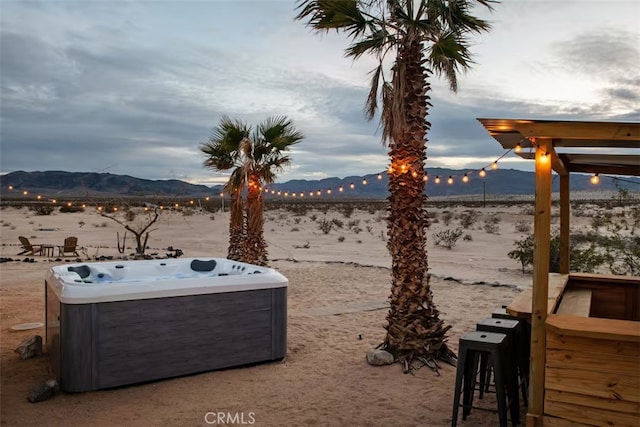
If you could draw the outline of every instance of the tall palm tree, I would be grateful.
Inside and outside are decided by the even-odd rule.
[[[224,115],[219,124],[214,130],[208,141],[200,146],[201,151],[207,156],[203,166],[219,171],[227,171],[233,169],[230,177],[224,187],[224,191],[230,194],[232,202],[230,210],[229,243],[227,258],[239,261],[244,260],[244,243],[245,239],[244,214],[242,195],[242,191],[245,185],[245,176],[242,169],[241,144],[249,134],[250,130],[247,125],[237,120],[233,120]]]
[[[243,122],[223,117],[208,142],[201,146],[201,151],[208,156],[203,165],[220,171],[234,169],[224,189],[232,194],[230,233],[229,258],[259,265],[266,265],[267,261],[266,243],[264,239],[264,201],[262,195],[263,184],[273,183],[276,178],[276,172],[282,171],[291,161],[290,157],[284,154],[293,145],[302,140],[303,136],[287,117],[272,117],[259,124],[254,130]],[[247,193],[246,215],[243,214],[242,194],[246,186]]]
[[[470,68],[469,35],[489,30],[488,22],[471,15],[474,2],[491,10],[491,0],[298,0],[296,19],[306,21],[307,25],[319,32],[334,30],[344,32],[352,39],[352,44],[345,50],[345,54],[356,59],[365,54],[372,54],[379,64],[371,73],[371,86],[364,108],[370,121],[376,114],[380,100],[383,144],[387,144],[389,159],[389,213],[387,226],[392,260],[392,283],[385,339],[381,346],[391,352],[402,363],[405,373],[411,369],[412,361],[419,360],[437,370],[437,359],[449,361],[455,356],[446,343],[446,333],[451,326],[445,326],[433,301],[429,281],[425,231],[429,226],[426,205],[424,164],[426,159],[426,136],[431,124],[427,120],[430,96],[429,75],[433,72],[446,78],[452,91],[457,91],[457,72]],[[385,61],[389,56],[391,66]]]
[[[246,177],[247,187],[247,204],[245,254],[245,261],[257,265],[267,265],[267,253],[263,227],[264,223],[264,200],[262,196],[263,185],[275,182],[277,172],[281,171],[292,162],[290,157],[284,154],[290,147],[303,139],[303,135],[295,127],[292,121],[284,117],[270,117],[256,127],[250,138],[245,138],[240,148],[243,154],[243,173]]]

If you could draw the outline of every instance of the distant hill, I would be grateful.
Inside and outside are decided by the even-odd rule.
[[[4,197],[24,191],[55,197],[68,196],[106,197],[125,196],[148,196],[201,197],[220,193],[222,186],[209,187],[204,185],[196,185],[178,180],[148,180],[125,175],[118,175],[107,173],[51,171],[37,172],[27,172],[19,171],[0,176],[0,196]],[[484,192],[488,195],[534,195],[535,173],[511,169],[501,169],[494,171],[488,171],[486,178],[481,178],[474,174],[467,183],[460,182],[465,170],[438,168],[427,168],[428,178],[426,193],[431,197],[466,195],[480,195]],[[386,173],[381,173],[378,180],[378,174],[346,177],[342,179],[333,177],[319,180],[294,180],[267,186],[275,191],[303,193],[332,190],[332,198],[369,198],[382,199],[388,196]],[[589,182],[590,175],[578,174],[571,174],[571,191],[617,191],[617,185],[635,192],[640,191],[640,178],[624,178],[623,182],[604,176],[596,187]],[[559,191],[559,179],[554,174],[553,191]],[[454,184],[446,184],[448,176],[454,176]],[[435,184],[435,176],[441,176],[441,184]],[[337,191],[341,185],[345,190],[341,193]],[[350,183],[354,183],[354,189],[350,188]]]

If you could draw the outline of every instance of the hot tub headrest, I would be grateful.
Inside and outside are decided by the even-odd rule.
[[[81,265],[83,266],[74,267],[72,266],[68,267],[68,271],[74,272],[76,273],[83,279],[89,276],[90,276],[91,272],[90,267],[86,265]]]
[[[215,269],[216,265],[216,261],[214,260],[210,260],[206,261],[194,259],[191,263],[191,269],[195,271],[201,272],[205,272],[212,271]]]

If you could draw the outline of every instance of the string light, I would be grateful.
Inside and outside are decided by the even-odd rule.
[[[599,175],[598,173],[595,173],[590,179],[591,184],[595,185],[599,184],[600,180]]]
[[[449,184],[453,184],[453,180],[452,176],[449,176],[448,180],[447,178],[447,183]]]
[[[435,181],[434,179],[435,184],[439,184],[440,182],[440,177],[438,176],[436,176]]]
[[[521,153],[522,149],[522,147],[520,143],[519,143],[515,146],[514,151],[516,153]]]
[[[343,185],[339,186],[339,192],[343,192],[343,186],[341,186]]]
[[[354,183],[350,183],[349,187],[350,189],[354,189],[355,187]]]
[[[423,177],[423,182],[427,182],[428,180],[428,176],[426,173]]]
[[[412,176],[413,178],[417,178],[418,174],[416,171],[412,171]]]
[[[467,173],[465,173],[462,179],[463,182],[466,183],[469,181],[469,177],[468,177]]]
[[[485,168],[482,168],[479,173],[479,176],[483,178],[486,176],[486,172]]]
[[[497,161],[494,161],[491,165],[491,169],[493,170],[497,170],[498,169],[498,165]]]
[[[382,179],[382,175],[380,174],[378,174],[377,177],[378,180],[381,180]]]
[[[366,178],[363,178],[362,184],[365,185],[367,185],[367,181]]]

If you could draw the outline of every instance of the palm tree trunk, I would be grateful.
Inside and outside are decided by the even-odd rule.
[[[424,177],[424,163],[426,159],[426,135],[429,125],[426,120],[429,85],[427,81],[427,71],[422,65],[424,59],[420,41],[412,41],[408,36],[400,47],[394,70],[391,119],[392,129],[390,134],[389,155],[391,162],[389,177],[389,204],[388,231],[392,261],[392,290],[390,298],[390,310],[387,316],[387,332],[383,346],[402,362],[406,370],[415,358],[423,361],[439,358],[449,360],[453,354],[446,346],[445,334],[451,326],[444,327],[434,303],[429,282],[426,242],[426,230],[430,225],[425,207],[426,199]]]
[[[243,206],[241,192],[238,190],[231,190],[232,203],[230,211],[229,245],[227,258],[232,260],[241,261],[243,258],[244,226]]]
[[[256,177],[252,176],[249,179],[247,202],[247,233],[245,243],[245,256],[244,261],[253,264],[263,266],[267,266],[267,256],[266,243],[264,239],[264,219],[263,215],[264,207],[264,202],[261,189],[260,182]]]

